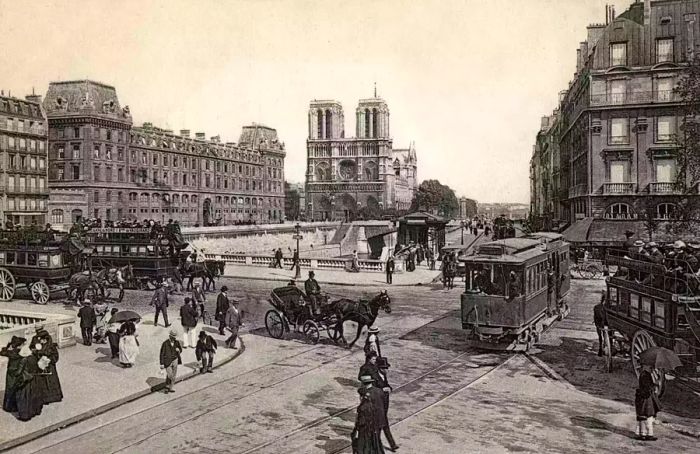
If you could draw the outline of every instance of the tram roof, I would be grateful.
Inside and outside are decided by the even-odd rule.
[[[459,260],[469,262],[486,262],[509,263],[515,264],[524,262],[540,255],[544,252],[542,247],[543,243],[540,239],[522,237],[517,238],[509,238],[483,243],[479,245],[475,254]]]

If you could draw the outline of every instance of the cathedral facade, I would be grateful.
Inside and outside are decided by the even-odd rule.
[[[309,108],[308,121],[306,192],[306,217],[316,220],[341,220],[352,221],[359,217],[364,208],[371,213],[389,210],[405,211],[409,209],[417,186],[417,159],[414,144],[404,149],[394,149],[390,132],[390,114],[386,102],[375,94],[373,98],[360,100],[356,109],[355,137],[346,138],[343,109],[341,104],[334,100],[312,101]]]

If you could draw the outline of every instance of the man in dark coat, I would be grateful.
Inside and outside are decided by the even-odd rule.
[[[41,359],[37,353],[32,353],[28,346],[25,346],[20,353],[22,357],[20,370],[15,385],[16,389],[15,394],[18,415],[18,419],[22,421],[27,421],[36,416],[41,414],[43,405],[45,404],[45,383],[40,379],[45,378],[45,374],[49,372],[46,358]]]
[[[395,263],[393,255],[389,255],[385,267],[386,276],[386,280],[387,284],[392,284],[393,279],[393,275],[395,268]]]
[[[79,310],[77,315],[80,319],[80,324],[83,342],[84,345],[88,346],[92,345],[94,328],[97,322],[96,313],[89,299],[85,299],[82,306]]]
[[[16,391],[18,382],[21,374],[22,364],[23,357],[20,354],[21,347],[27,342],[25,338],[13,336],[8,345],[0,350],[0,356],[4,356],[8,358],[8,362],[6,374],[4,395],[3,402],[3,410],[9,412],[13,412],[17,411]]]
[[[605,307],[606,296],[606,292],[604,289],[601,293],[601,299],[599,303],[593,307],[594,317],[594,322],[596,329],[599,343],[598,356],[603,356],[603,347],[604,343],[603,338],[604,328],[608,326],[607,314]]]
[[[398,446],[395,441],[391,432],[388,422],[389,397],[392,389],[388,382],[387,372],[385,368],[380,369],[377,363],[377,354],[372,351],[367,355],[365,364],[361,366],[358,378],[360,380],[364,377],[372,377],[372,388],[382,391],[382,403],[381,408],[384,417],[376,419],[378,424],[384,424],[376,428],[383,431],[386,438],[392,451],[398,450]]]
[[[355,426],[351,434],[352,449],[354,454],[384,454],[384,450],[380,436],[380,431],[376,424],[376,409],[372,399],[365,387],[361,387],[358,392],[361,402],[357,409],[357,413]],[[361,376],[361,380],[363,384],[367,382],[371,384],[372,378],[368,376]]]
[[[283,268],[282,264],[283,254],[281,248],[278,248],[275,253],[274,258],[275,256],[275,262],[273,268]]]
[[[290,270],[294,270],[294,269],[299,261],[299,253],[297,249],[294,249],[293,253],[292,264],[290,268]]]
[[[202,366],[200,369],[200,373],[213,373],[212,367],[215,353],[218,346],[214,338],[202,330],[199,334],[199,338],[197,343],[195,352],[197,360],[202,362]]]
[[[48,366],[45,371],[46,373],[36,377],[35,381],[41,395],[42,395],[44,404],[48,404],[62,401],[63,397],[62,389],[57,372],[56,365],[59,359],[59,352],[49,333],[41,327],[37,327],[36,332],[30,343],[30,347],[39,361],[43,357],[47,358],[48,362]]]
[[[385,397],[383,389],[378,386],[385,384],[382,382],[377,382],[369,376],[360,376],[360,380],[362,383],[362,387],[358,392],[367,396],[372,404],[374,411],[375,427],[378,433],[383,430],[393,452],[394,451],[399,448],[394,441],[390,431],[387,429],[389,425],[388,422],[385,407]]]
[[[197,324],[198,315],[195,307],[191,304],[191,298],[185,296],[183,304],[180,309],[181,324],[183,328],[183,347],[187,348],[191,347],[195,349],[197,341],[195,337],[195,328]]]
[[[181,355],[182,351],[182,347],[180,343],[177,339],[177,333],[174,329],[169,332],[169,338],[163,342],[160,351],[160,368],[165,370],[166,374],[165,389],[165,393],[174,392],[174,384],[176,380],[177,370],[178,364],[182,364]]]
[[[156,290],[151,301],[151,305],[155,306],[155,311],[154,326],[157,326],[158,322],[159,314],[161,313],[163,314],[164,324],[165,327],[169,327],[167,308],[169,304],[167,289],[168,285],[167,282],[163,282]]]
[[[319,299],[321,292],[320,286],[315,278],[315,274],[313,270],[308,272],[309,278],[305,282],[304,286],[305,288],[305,292],[311,304],[313,312],[316,316],[320,313],[319,304]]]
[[[222,286],[220,293],[217,297],[216,310],[215,314],[215,318],[219,323],[219,328],[218,328],[220,335],[224,335],[224,329],[226,326],[225,320],[230,304],[227,294],[228,289],[227,286]]]

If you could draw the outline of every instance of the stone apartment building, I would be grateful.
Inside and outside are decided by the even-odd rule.
[[[417,186],[417,156],[413,143],[407,149],[394,149],[390,131],[390,113],[386,102],[375,94],[373,98],[360,100],[356,109],[356,137],[346,138],[343,108],[337,101],[311,101],[308,115],[307,164],[305,199],[307,218],[316,220],[335,219],[355,220],[362,206],[381,210],[390,209],[401,211],[409,209]]]
[[[700,30],[698,20],[700,0],[648,0],[635,2],[619,16],[609,15],[606,23],[588,26],[586,39],[577,51],[576,73],[568,88],[560,97],[560,105],[538,134],[531,164],[531,214],[536,215],[550,214],[553,226],[572,224],[583,219],[618,220],[634,221],[639,219],[641,207],[653,204],[656,217],[661,220],[670,218],[681,199],[698,197],[697,182],[679,180],[676,158],[680,120],[679,106],[682,102],[673,90],[700,45]],[[607,230],[609,235],[622,236],[630,223],[613,224]],[[558,156],[560,165],[555,167],[552,151]]]
[[[51,83],[43,104],[47,114],[49,127],[49,175],[51,187],[58,194],[51,207],[51,217],[67,224],[83,217],[98,218],[112,221],[126,219],[166,221],[175,218],[183,225],[231,224],[237,221],[274,222],[282,218],[284,207],[284,144],[280,142],[274,129],[260,125],[244,126],[238,143],[221,143],[219,136],[207,139],[204,133],[196,133],[192,138],[189,130],[181,130],[179,135],[148,123],[135,128],[128,106],[121,107],[114,87],[94,81],[83,80]],[[69,189],[86,194],[87,210],[64,201],[77,198],[64,192]]]
[[[25,226],[35,224],[41,229],[47,220],[47,209],[49,196],[48,183],[47,134],[47,121],[38,96],[30,95],[23,99],[3,95],[0,95],[0,219],[4,225],[9,220],[15,225]]]

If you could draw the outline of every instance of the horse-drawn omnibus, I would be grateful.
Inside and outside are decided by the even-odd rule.
[[[80,269],[77,257],[80,252],[80,248],[71,248],[66,240],[59,242],[52,238],[54,234],[49,235],[42,232],[27,232],[19,230],[0,231],[0,301],[10,301],[14,296],[18,285],[24,285],[29,292],[33,301],[39,304],[46,304],[52,293],[59,291],[69,291],[68,281],[72,273]]]
[[[143,288],[169,278],[174,278],[180,261],[179,254],[162,235],[154,234],[152,230],[147,228],[95,228],[87,231],[84,236],[86,247],[92,251],[88,259],[88,267],[93,271],[124,268],[130,265],[133,272],[133,279],[126,283],[129,288]]]
[[[630,353],[633,368],[638,377],[640,372],[639,354],[650,347],[659,346],[670,349],[678,355],[683,366],[673,371],[652,370],[652,375],[658,396],[664,393],[667,373],[672,374],[683,383],[695,389],[700,389],[700,298],[697,277],[685,262],[674,261],[675,271],[667,269],[663,264],[653,263],[627,251],[608,250],[606,260],[607,264],[619,266],[615,276],[608,277],[605,304],[608,326],[604,333],[603,344],[607,370],[612,371],[612,358],[617,352],[626,351]]]
[[[568,292],[570,283],[569,268],[569,244],[565,242],[560,234],[539,232],[524,237],[504,239],[480,244],[474,255],[462,258],[465,266],[465,291],[461,296],[461,317],[463,329],[468,330],[468,341],[475,346],[516,351],[525,351],[538,341],[540,335],[555,321],[568,315],[568,305],[562,301]]]

